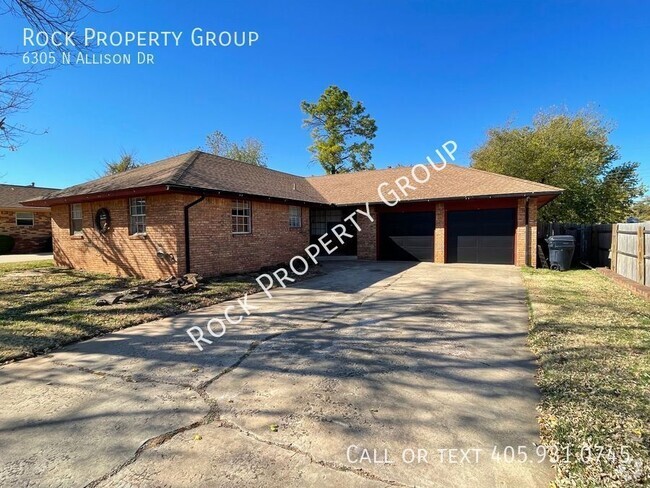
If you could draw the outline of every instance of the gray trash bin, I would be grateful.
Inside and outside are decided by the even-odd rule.
[[[575,240],[573,236],[569,235],[555,235],[546,239],[549,249],[549,260],[551,269],[563,271],[570,269],[575,247]]]

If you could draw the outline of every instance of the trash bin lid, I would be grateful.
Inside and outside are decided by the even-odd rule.
[[[575,238],[571,235],[552,235],[554,236],[550,236],[546,239],[547,241],[548,242],[569,242],[573,243],[575,242]]]

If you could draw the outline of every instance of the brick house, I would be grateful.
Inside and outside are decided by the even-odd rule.
[[[50,247],[51,229],[50,208],[44,205],[27,207],[21,203],[22,201],[42,197],[57,189],[37,187],[33,185],[27,186],[0,184],[0,235],[6,235],[14,238],[15,243],[11,253],[28,253],[45,251]]]
[[[445,262],[494,263],[535,266],[536,260],[536,218],[538,208],[559,195],[563,190],[538,183],[449,164],[440,171],[421,165],[305,178],[195,151],[55,192],[44,198],[23,202],[29,206],[51,205],[54,254],[57,265],[119,275],[130,275],[155,279],[194,271],[205,276],[250,271],[286,262],[342,223],[352,236],[333,253],[365,259],[410,260]],[[357,208],[369,210],[372,219],[359,220],[357,230],[346,217]],[[427,171],[431,177],[424,182]]]

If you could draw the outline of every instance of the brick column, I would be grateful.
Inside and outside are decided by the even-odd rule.
[[[515,266],[526,266],[526,227],[525,223],[526,209],[526,203],[525,198],[519,198],[517,204],[517,224],[515,238]]]
[[[375,222],[370,222],[370,220],[364,216],[357,214],[356,219],[361,229],[357,235],[357,257],[361,260],[377,260],[377,222],[378,216],[375,207],[371,206],[370,209],[370,213]],[[365,211],[365,207],[361,209]]]
[[[515,237],[515,266],[531,266],[536,267],[537,259],[536,243],[537,237],[537,198],[530,198],[528,204],[528,225],[526,225],[526,198],[519,198],[517,206],[517,225]]]
[[[537,267],[537,198],[530,198],[529,203],[529,265],[535,268]]]
[[[434,263],[445,263],[446,255],[446,212],[444,203],[437,203],[435,210],[435,222],[434,245]]]

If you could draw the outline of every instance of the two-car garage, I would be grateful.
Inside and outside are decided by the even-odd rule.
[[[516,208],[495,208],[497,209],[447,210],[446,215],[445,237],[446,253],[446,263],[514,264],[515,252]],[[435,245],[435,213],[430,211],[379,212],[378,227],[378,259],[383,260],[433,261]]]

